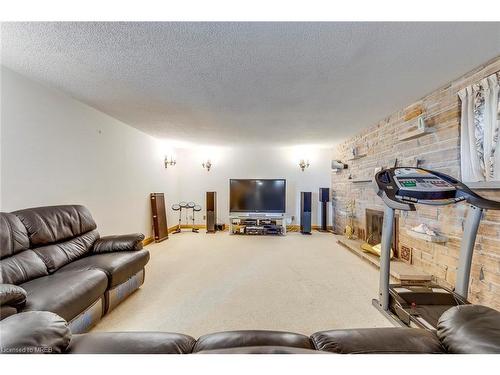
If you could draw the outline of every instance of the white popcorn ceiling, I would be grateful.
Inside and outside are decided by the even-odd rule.
[[[332,145],[368,126],[494,57],[500,55],[500,23],[143,23],[123,23],[2,23],[2,64],[26,76],[69,93],[73,97],[155,137],[173,139],[204,144],[250,144],[265,143],[275,145],[315,144]]]

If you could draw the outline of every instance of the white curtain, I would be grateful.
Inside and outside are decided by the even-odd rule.
[[[500,181],[500,147],[499,132],[500,122],[499,73],[495,73],[477,83],[460,90],[458,94],[461,100],[461,170],[462,180],[468,182],[493,181]]]

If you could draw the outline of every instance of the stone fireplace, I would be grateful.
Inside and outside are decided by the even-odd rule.
[[[368,209],[368,207],[365,211],[365,236],[364,240],[368,242],[371,245],[375,245],[381,243],[384,212],[380,210]],[[395,216],[393,232],[393,249],[395,257],[399,257],[399,242],[398,227],[399,229],[398,221],[399,219],[397,213]]]

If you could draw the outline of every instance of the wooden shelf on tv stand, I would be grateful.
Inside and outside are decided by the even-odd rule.
[[[402,280],[411,282],[412,281],[418,282],[425,281],[432,281],[432,275],[425,273],[414,266],[397,259],[392,259],[390,263],[390,273],[392,278],[399,282]],[[380,269],[380,260],[378,256],[365,252],[360,247],[364,242],[364,241],[353,239],[348,239],[343,236],[337,236],[337,242],[344,247],[370,264]]]

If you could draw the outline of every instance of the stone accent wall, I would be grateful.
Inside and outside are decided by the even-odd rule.
[[[334,214],[334,225],[336,233],[343,233],[345,226],[348,221],[346,204],[351,200],[355,200],[354,228],[360,237],[364,236],[366,208],[383,210],[383,205],[370,182],[351,182],[357,180],[372,179],[376,168],[393,166],[397,157],[399,166],[415,166],[416,160],[421,160],[421,167],[440,171],[460,179],[460,141],[459,137],[460,103],[457,93],[461,89],[483,78],[500,70],[500,56],[445,86],[431,93],[420,100],[393,114],[340,145],[336,153],[336,158],[348,164],[348,169],[338,172],[332,172],[332,187]],[[452,206],[436,207],[419,205],[416,212],[400,212],[399,227],[399,244],[412,248],[412,264],[433,275],[435,281],[445,286],[452,287],[455,282],[462,231],[468,209],[464,203]],[[469,299],[474,303],[483,304],[500,310],[500,212],[491,211],[486,213],[479,229],[473,261]],[[449,238],[445,245],[432,243],[410,237],[406,234],[406,230],[423,222]],[[422,112],[427,125],[433,129],[432,133],[407,141],[399,141],[398,137],[412,130],[415,121],[405,121],[410,117]],[[500,190],[479,190],[479,194],[500,201]],[[357,147],[360,154],[366,154],[365,157],[348,161],[352,147]]]

